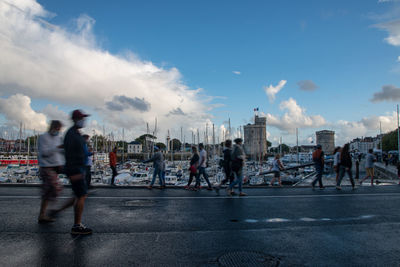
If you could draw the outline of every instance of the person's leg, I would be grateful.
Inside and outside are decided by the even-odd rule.
[[[355,187],[355,183],[353,178],[352,171],[350,168],[347,172],[348,172],[349,177],[351,184],[354,190]]]
[[[161,168],[158,172],[158,174],[157,174],[159,178],[159,182],[161,188],[162,187],[164,186],[163,177],[163,176]]]
[[[153,171],[153,175],[152,180],[150,184],[150,186],[153,186],[155,182],[156,178],[157,172],[158,171],[156,167]]]
[[[111,167],[112,171],[112,176],[111,185],[114,185],[115,178],[117,175],[116,167],[114,166]]]
[[[91,166],[86,166],[86,182],[88,187],[90,187],[91,181]]]
[[[373,185],[374,175],[374,169],[372,166],[370,174],[371,178],[371,187]]]
[[[336,186],[339,187],[340,187],[342,179],[343,179],[345,171],[345,168],[342,166],[340,166],[339,169],[339,176],[338,181]]]
[[[320,189],[321,188],[323,188],[322,177],[323,174],[322,169],[318,171],[317,177],[318,179]]]
[[[243,171],[241,169],[238,173],[238,185],[239,193],[242,193],[243,175]]]
[[[189,181],[188,182],[187,187],[191,187],[190,186],[193,180],[193,177],[196,175],[194,173],[190,173],[189,177]]]
[[[86,198],[86,195],[78,198],[77,199],[74,206],[74,224],[77,225],[81,224],[82,216],[84,207],[84,203]]]
[[[47,199],[43,199],[42,197],[40,208],[39,217],[39,221],[42,218],[44,218],[46,214],[45,213],[48,206],[49,201]]]
[[[234,191],[234,187],[238,182],[237,172],[233,171],[234,178],[233,182],[230,183],[229,187],[229,191],[232,192]]]
[[[208,185],[208,189],[212,188],[211,184],[209,180],[207,172],[206,171],[204,167],[204,169],[203,176],[206,181]]]

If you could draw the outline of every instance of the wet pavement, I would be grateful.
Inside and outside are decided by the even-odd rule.
[[[40,189],[36,187],[0,187],[0,261],[2,266],[278,266],[391,266],[400,264],[400,249],[398,245],[400,238],[400,186],[377,186],[359,187],[353,192],[349,186],[338,192],[333,187],[313,191],[309,188],[267,188],[245,189],[248,197],[228,197],[222,189],[220,197],[209,191],[194,192],[181,189],[153,190],[125,188],[100,188],[92,191],[86,203],[83,222],[94,230],[93,235],[76,237],[69,234],[73,219],[73,209],[65,211],[53,224],[39,225],[36,220],[40,201],[39,195]],[[70,188],[65,188],[59,204],[70,196]]]

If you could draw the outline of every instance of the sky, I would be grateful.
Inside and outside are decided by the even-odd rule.
[[[69,116],[72,110],[79,108],[91,115],[84,132],[112,134],[117,139],[124,137],[128,142],[142,134],[155,131],[159,141],[164,141],[168,133],[174,138],[180,138],[182,132],[187,142],[192,142],[192,134],[198,132],[203,142],[205,129],[211,135],[213,123],[217,140],[222,140],[230,118],[232,129],[231,137],[240,136],[239,127],[253,122],[255,108],[259,109],[258,115],[267,117],[268,138],[275,146],[281,136],[284,143],[295,145],[295,129],[299,128],[299,144],[310,144],[315,138],[315,131],[327,129],[335,131],[336,144],[341,145],[357,137],[378,135],[380,131],[385,132],[395,129],[397,125],[396,106],[400,99],[400,1],[393,0],[261,1],[154,1],[100,1],[0,0],[0,135],[6,137],[15,132],[22,122],[26,131],[46,131],[49,120],[61,119],[67,128],[70,124]]]

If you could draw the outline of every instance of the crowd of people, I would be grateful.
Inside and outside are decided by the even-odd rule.
[[[39,137],[38,148],[39,173],[42,180],[42,197],[38,219],[39,224],[53,222],[59,213],[69,207],[74,206],[74,223],[71,229],[71,234],[91,234],[92,230],[82,224],[82,217],[84,206],[91,180],[91,169],[93,152],[89,145],[89,136],[81,134],[80,129],[85,127],[85,118],[89,116],[80,110],[74,110],[71,117],[73,124],[62,139],[60,133],[63,126],[61,122],[57,120],[51,121],[49,130]],[[227,190],[228,195],[236,195],[235,188],[237,186],[239,196],[247,196],[243,191],[243,181],[244,177],[243,168],[245,164],[246,157],[243,147],[243,142],[242,138],[235,138],[233,147],[231,139],[224,142],[223,158],[220,164],[224,172],[224,178],[221,183],[213,187],[210,182],[207,171],[208,163],[207,153],[202,143],[198,145],[199,151],[196,146],[192,146],[192,156],[190,160],[189,179],[185,189],[197,191],[201,188],[201,177],[207,182],[207,190],[215,189],[218,195],[222,185],[229,183]],[[353,189],[355,189],[355,183],[352,172],[352,157],[349,150],[349,143],[341,147],[337,147],[334,152],[333,165],[336,175],[336,189],[341,191],[341,182],[347,172]],[[158,147],[154,147],[155,154],[143,163],[153,162],[153,177],[148,188],[152,189],[158,176],[161,189],[165,188],[165,163],[163,154]],[[74,196],[58,208],[48,209],[49,203],[55,200],[62,190],[58,180],[58,174],[65,173],[69,178]],[[312,155],[316,173],[315,179],[311,183],[313,190],[318,182],[320,190],[324,188],[322,180],[325,156],[321,146],[318,145]],[[360,180],[360,185],[369,177],[372,185],[374,181],[374,163],[376,159],[371,148],[366,156],[366,176]],[[275,174],[270,184],[273,185],[276,180],[281,187],[281,173],[285,168],[280,159],[280,155],[276,154],[270,170]],[[114,185],[117,174],[117,164],[116,147],[109,155],[112,174],[111,185]],[[190,186],[195,179],[194,187]]]

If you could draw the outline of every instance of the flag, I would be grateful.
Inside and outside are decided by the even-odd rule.
[[[254,108],[254,111],[259,111],[259,110],[258,106],[257,108]]]

